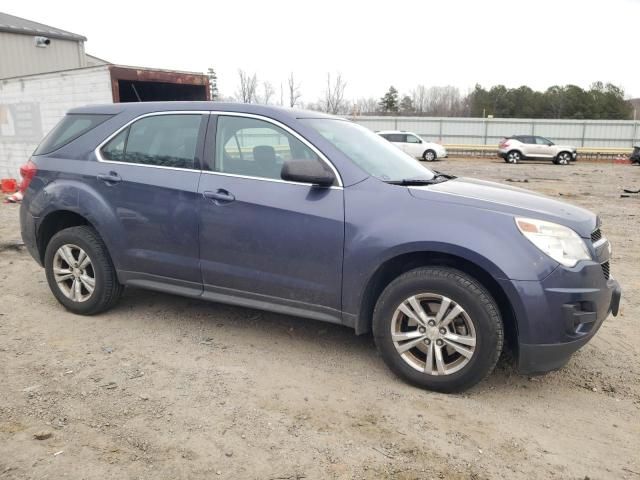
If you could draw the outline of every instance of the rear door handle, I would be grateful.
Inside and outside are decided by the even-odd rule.
[[[112,171],[107,174],[98,174],[97,177],[100,180],[108,184],[113,184],[118,183],[122,181],[122,179],[117,173]]]
[[[211,191],[204,191],[203,196],[208,199],[213,201],[216,204],[223,204],[232,202],[235,200],[235,196],[227,191],[223,189],[219,189],[215,192]]]

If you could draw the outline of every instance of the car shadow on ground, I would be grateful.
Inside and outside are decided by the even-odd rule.
[[[176,327],[194,337],[202,333],[202,328],[224,327],[225,336],[232,338],[245,335],[248,329],[254,333],[251,342],[262,351],[267,350],[275,343],[283,345],[295,341],[298,348],[309,352],[330,351],[332,355],[345,357],[344,366],[362,370],[369,375],[380,375],[380,381],[397,387],[408,385],[387,369],[375,346],[373,336],[369,334],[357,336],[351,328],[340,325],[292,316],[161,293],[135,288],[127,287],[120,302],[108,315],[125,315],[135,318],[148,317],[150,312],[155,326],[169,335]],[[512,355],[507,351],[501,357],[493,373],[481,383],[464,394],[469,395],[480,395],[488,391],[512,390],[516,386],[528,383],[528,377],[517,373]],[[535,385],[543,386],[545,381],[536,381]],[[301,360],[296,356],[295,361]]]

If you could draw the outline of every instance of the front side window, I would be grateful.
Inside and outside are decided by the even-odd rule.
[[[315,130],[367,173],[385,181],[399,181],[408,179],[432,180],[435,174],[405,153],[365,127],[346,120],[327,118],[308,118],[299,120]]]
[[[551,142],[547,139],[543,137],[535,137],[537,145],[543,145],[548,146],[552,145],[552,142]]]
[[[140,119],[118,134],[103,147],[101,152],[104,159],[131,163],[158,166],[192,169],[196,168],[195,162],[198,139],[202,118],[201,114],[171,114],[167,115],[156,115]]]
[[[315,160],[324,165],[315,152],[295,137],[281,128],[269,122],[253,118],[230,116],[220,116],[217,123],[216,144],[216,155],[215,170],[224,173],[271,179],[281,179],[281,172],[284,161],[291,160]]]
[[[414,135],[407,134],[407,143],[413,143],[417,144],[421,143],[421,140],[417,137]]]

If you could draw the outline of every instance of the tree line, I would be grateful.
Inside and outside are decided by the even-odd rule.
[[[534,118],[573,119],[633,119],[633,109],[622,88],[610,83],[595,82],[587,90],[575,85],[553,86],[543,91],[534,90],[527,86],[514,88],[498,85],[487,89],[477,84],[474,89],[463,95],[455,86],[430,86],[420,85],[401,94],[393,85],[380,98],[372,97],[348,98],[347,94],[347,83],[341,74],[327,74],[325,85],[321,97],[305,102],[302,95],[302,86],[292,71],[285,81],[275,86],[269,81],[260,81],[255,73],[249,73],[243,70],[238,71],[238,88],[233,95],[225,96],[218,93],[216,73],[211,67],[208,72],[212,99],[235,102],[271,104],[308,109],[349,116],[372,115],[459,117]]]

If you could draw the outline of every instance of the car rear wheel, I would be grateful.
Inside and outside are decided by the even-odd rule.
[[[520,162],[522,158],[520,152],[513,150],[515,151],[509,151],[507,155],[506,162],[515,164]]]
[[[554,163],[561,165],[569,165],[571,160],[571,154],[568,152],[560,152],[557,156]]]
[[[88,226],[79,226],[65,229],[54,235],[47,246],[45,254],[45,272],[50,289],[58,301],[68,310],[74,313],[86,315],[97,314],[110,308],[118,300],[124,287],[118,282],[115,270],[106,247],[95,230]]]
[[[434,150],[428,149],[423,154],[423,158],[426,162],[427,161],[431,162],[436,160],[437,156]]]
[[[388,367],[405,380],[422,388],[448,393],[465,390],[485,378],[494,368],[502,350],[504,337],[502,321],[496,303],[486,289],[473,278],[458,270],[441,267],[424,267],[407,272],[390,283],[383,292],[376,305],[373,317],[373,328],[376,345]]]

